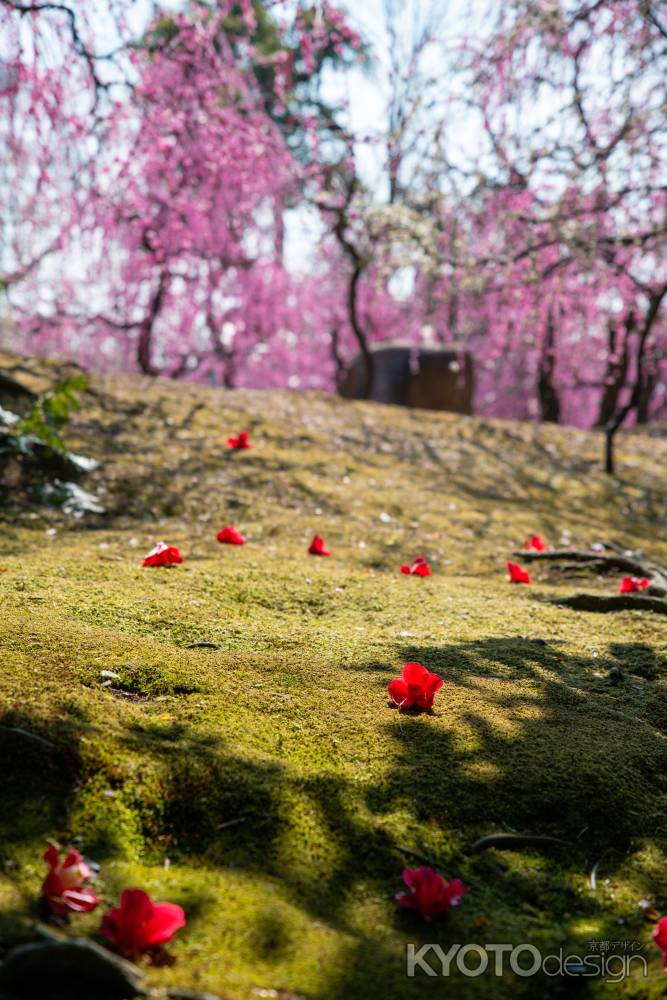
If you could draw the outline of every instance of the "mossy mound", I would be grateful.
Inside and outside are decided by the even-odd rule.
[[[595,434],[419,412],[288,393],[225,392],[148,380],[95,378],[67,445],[101,463],[85,484],[101,498],[107,515],[74,521],[52,511],[7,511],[0,522],[0,750],[2,754],[0,931],[4,946],[33,936],[45,838],[76,844],[102,865],[96,888],[106,905],[128,884],[185,906],[189,924],[173,944],[176,966],[146,971],[154,987],[184,986],[234,1000],[263,996],[358,1000],[449,995],[459,997],[662,996],[665,982],[640,900],[667,913],[667,620],[634,610],[601,616],[564,610],[547,601],[580,589],[613,593],[617,577],[568,576],[555,566],[532,566],[530,588],[507,584],[504,561],[527,534],[538,531],[555,544],[566,531],[573,545],[609,540],[667,562],[667,442],[634,434],[620,437],[618,480],[598,472],[601,441]],[[616,983],[555,977],[406,977],[406,943],[531,943],[547,953],[586,954],[590,941],[641,941],[651,974]],[[449,919],[430,925],[394,906],[403,867],[425,857],[471,887]],[[386,685],[408,658],[422,662],[446,681],[431,715],[401,715],[387,704]],[[499,831],[556,836],[573,845],[471,852],[477,838]],[[186,561],[174,569],[141,569],[139,558],[159,539],[180,546]],[[215,531],[233,522],[249,537],[243,548],[217,545]],[[398,567],[422,553],[432,565],[431,578],[402,577]],[[249,429],[255,447],[246,453],[227,450],[226,436]],[[307,556],[307,544],[317,531],[334,551],[328,560]],[[96,933],[99,915],[75,919],[71,934]],[[623,671],[620,684],[606,677],[615,665]]]

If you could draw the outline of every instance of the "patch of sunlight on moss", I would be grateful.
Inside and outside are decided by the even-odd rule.
[[[570,926],[572,933],[582,939],[599,940],[603,939],[603,935],[606,930],[605,923],[603,919],[582,918],[571,921]]]
[[[328,822],[318,803],[293,793],[282,797],[280,812],[283,823],[280,834],[276,838],[274,848],[279,867],[299,884],[316,888],[318,880],[328,878],[344,861],[344,855],[332,839]]]
[[[476,780],[491,781],[498,779],[502,773],[500,766],[492,761],[471,761],[464,765],[462,769],[463,773]]]
[[[82,837],[87,852],[102,859],[115,856],[131,859],[140,857],[144,849],[144,842],[140,814],[137,810],[137,803],[128,802],[124,792],[110,787],[103,776],[99,775],[90,779],[76,796],[70,810],[69,827]]]
[[[345,902],[344,909],[345,920],[351,931],[363,934],[367,934],[375,928],[392,926],[396,914],[395,893],[405,889],[399,871],[395,887],[389,887],[385,898],[378,898],[377,887],[366,882],[363,878],[359,878],[352,887]]]

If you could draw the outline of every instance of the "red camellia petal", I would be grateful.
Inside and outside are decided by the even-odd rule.
[[[524,550],[532,550],[541,552],[546,550],[548,547],[545,541],[540,535],[535,534],[528,537],[525,541],[523,546]]]
[[[182,563],[183,559],[178,548],[174,546],[169,546],[162,542],[158,542],[142,561],[142,566],[168,566]]]
[[[241,431],[236,437],[232,436],[227,438],[227,442],[230,448],[237,450],[243,450],[250,449],[252,445],[249,439],[249,433],[245,431]]]
[[[131,957],[168,942],[178,930],[186,924],[185,913],[180,906],[170,903],[154,903],[146,892],[140,889],[125,889],[121,896],[119,905],[104,916],[100,930],[101,934],[113,943],[117,951],[126,957]]]
[[[648,578],[626,577],[621,580],[619,587],[619,593],[631,593],[640,591],[648,587],[650,582]]]
[[[410,891],[396,894],[396,901],[402,906],[417,910],[424,919],[429,920],[434,919],[448,912],[452,906],[457,905],[468,888],[457,878],[448,883],[443,876],[432,868],[426,866],[413,869],[405,868],[402,874],[403,880]]]
[[[323,538],[318,535],[316,535],[313,539],[309,547],[308,552],[313,555],[324,556],[331,556],[331,551],[325,548]]]
[[[100,901],[91,889],[83,884],[92,874],[91,870],[77,850],[71,850],[61,863],[59,850],[53,843],[44,853],[43,858],[49,866],[49,871],[42,885],[42,894],[50,908],[56,914],[65,915],[69,912],[90,912],[96,908]]]
[[[517,583],[528,584],[531,582],[528,572],[514,562],[508,561],[507,566],[510,582]]]
[[[421,685],[424,679],[429,676],[429,672],[422,664],[415,662],[408,662],[403,666],[402,674],[404,681],[409,685]]]
[[[60,850],[53,844],[51,843],[43,855],[43,859],[49,866],[50,870],[54,870],[60,863]]]
[[[439,690],[443,687],[444,681],[438,675],[429,673],[423,683],[423,694],[417,699],[417,703],[424,709],[431,709],[433,705],[435,696]]]
[[[415,662],[409,662],[404,665],[402,672],[402,677],[392,680],[387,688],[390,699],[400,708],[406,709],[415,706],[425,710],[431,710],[435,696],[442,687],[444,682],[437,674],[430,673],[423,665]]]
[[[242,545],[246,543],[246,539],[232,524],[220,530],[216,536],[217,540],[221,543],[237,545]]]
[[[400,568],[402,573],[408,575],[416,575],[420,577],[426,577],[431,575],[430,568],[426,560],[423,556],[417,556],[410,566],[406,565],[402,565]]]
[[[154,904],[152,913],[145,928],[145,935],[150,947],[167,943],[179,929],[186,925],[184,910],[176,904],[166,902]]]
[[[66,856],[61,867],[61,876],[66,887],[77,886],[92,876],[92,871],[84,861],[82,856],[77,849],[71,849]]]
[[[92,912],[99,904],[99,899],[91,888],[85,886],[77,889],[65,889],[62,895],[63,902],[66,908],[73,912]]]
[[[390,682],[387,689],[390,699],[399,707],[407,708],[412,707],[413,703],[409,698],[409,692],[408,687],[403,679],[397,678]]]
[[[78,850],[73,848],[67,854],[62,864],[63,869],[69,869],[75,866],[84,867],[89,874],[90,870],[84,861],[82,856]],[[47,855],[52,856],[53,845],[45,853],[44,858],[46,859]]]
[[[652,935],[652,938],[657,947],[662,951],[663,962],[663,966],[667,972],[667,917],[662,917],[657,923],[654,931]]]

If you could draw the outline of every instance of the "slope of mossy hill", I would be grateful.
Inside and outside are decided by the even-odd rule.
[[[172,944],[173,967],[145,969],[152,988],[185,987],[232,1000],[261,997],[355,1000],[580,996],[655,998],[664,995],[665,981],[642,900],[667,913],[667,618],[636,610],[600,616],[561,608],[553,600],[576,592],[615,593],[619,576],[533,564],[531,586],[511,586],[504,561],[530,532],[581,547],[603,540],[667,563],[667,440],[634,433],[620,435],[617,479],[599,472],[601,438],[596,434],[342,401],[314,394],[215,390],[140,378],[95,378],[66,436],[71,449],[101,462],[86,482],[107,513],[76,519],[43,507],[0,513],[0,871],[1,949],[34,938],[46,838],[77,845],[101,866],[95,886],[105,909],[127,885],[184,905],[189,922]],[[590,941],[641,941],[650,976],[635,971],[621,982],[484,974],[478,977],[406,975],[406,943],[531,943],[545,953],[586,954]],[[424,857],[471,888],[448,918],[429,924],[394,904],[404,866]],[[419,661],[445,679],[432,714],[401,714],[388,703],[386,685],[409,659]],[[495,832],[550,835],[572,844],[471,852],[476,839]],[[158,539],[181,547],[185,563],[172,569],[143,569],[139,559]],[[402,576],[398,567],[422,553],[433,567],[429,579]],[[248,537],[244,547],[218,545],[214,533],[232,522]],[[73,919],[67,934],[98,934],[99,912]],[[306,546],[317,531],[334,553],[330,558],[309,557]],[[246,428],[253,450],[231,452],[225,438]],[[49,365],[33,365],[37,387],[50,377]],[[16,728],[44,737],[52,746],[21,737]]]

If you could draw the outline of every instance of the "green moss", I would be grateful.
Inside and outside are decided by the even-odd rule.
[[[563,983],[485,976],[452,982],[405,975],[405,943],[530,942],[549,951],[582,949],[591,938],[646,942],[652,977],[586,987],[595,996],[658,997],[664,982],[639,902],[645,896],[667,911],[667,622],[639,612],[600,617],[563,610],[544,600],[582,588],[610,592],[616,579],[566,577],[555,568],[537,568],[530,589],[505,582],[504,559],[533,530],[556,541],[566,528],[577,545],[605,538],[667,560],[667,544],[656,528],[664,520],[667,449],[661,441],[628,434],[620,443],[621,478],[614,484],[596,470],[600,441],[596,436],[277,393],[215,393],[202,388],[120,380],[95,381],[96,400],[85,403],[67,445],[103,460],[90,485],[101,489],[110,513],[85,527],[42,511],[5,514],[0,562],[0,725],[29,730],[53,742],[54,750],[0,732],[5,782],[0,789],[0,861],[10,861],[0,893],[0,933],[9,942],[31,935],[45,837],[80,843],[102,866],[98,887],[106,905],[128,884],[185,905],[189,925],[173,946],[177,966],[148,972],[152,984],[187,985],[241,1000],[260,988],[324,999],[441,996],[449,985],[459,997],[560,996]],[[392,902],[411,851],[462,877],[472,889],[448,921],[426,926]],[[401,716],[388,706],[385,687],[407,659],[418,659],[446,680],[432,716]],[[565,837],[574,847],[472,854],[470,845],[483,834],[508,830]],[[182,547],[186,563],[172,570],[143,570],[138,559],[159,538]],[[432,578],[401,577],[397,566],[422,552],[432,564]],[[244,548],[218,546],[214,532],[232,521],[249,537]],[[225,451],[226,433],[249,428],[256,447],[246,454]],[[317,530],[335,552],[331,559],[310,558],[305,547]],[[612,687],[605,673],[620,665],[626,681]],[[95,932],[96,914],[71,927]],[[188,649],[202,639],[218,649]],[[597,862],[597,888],[588,878]]]

